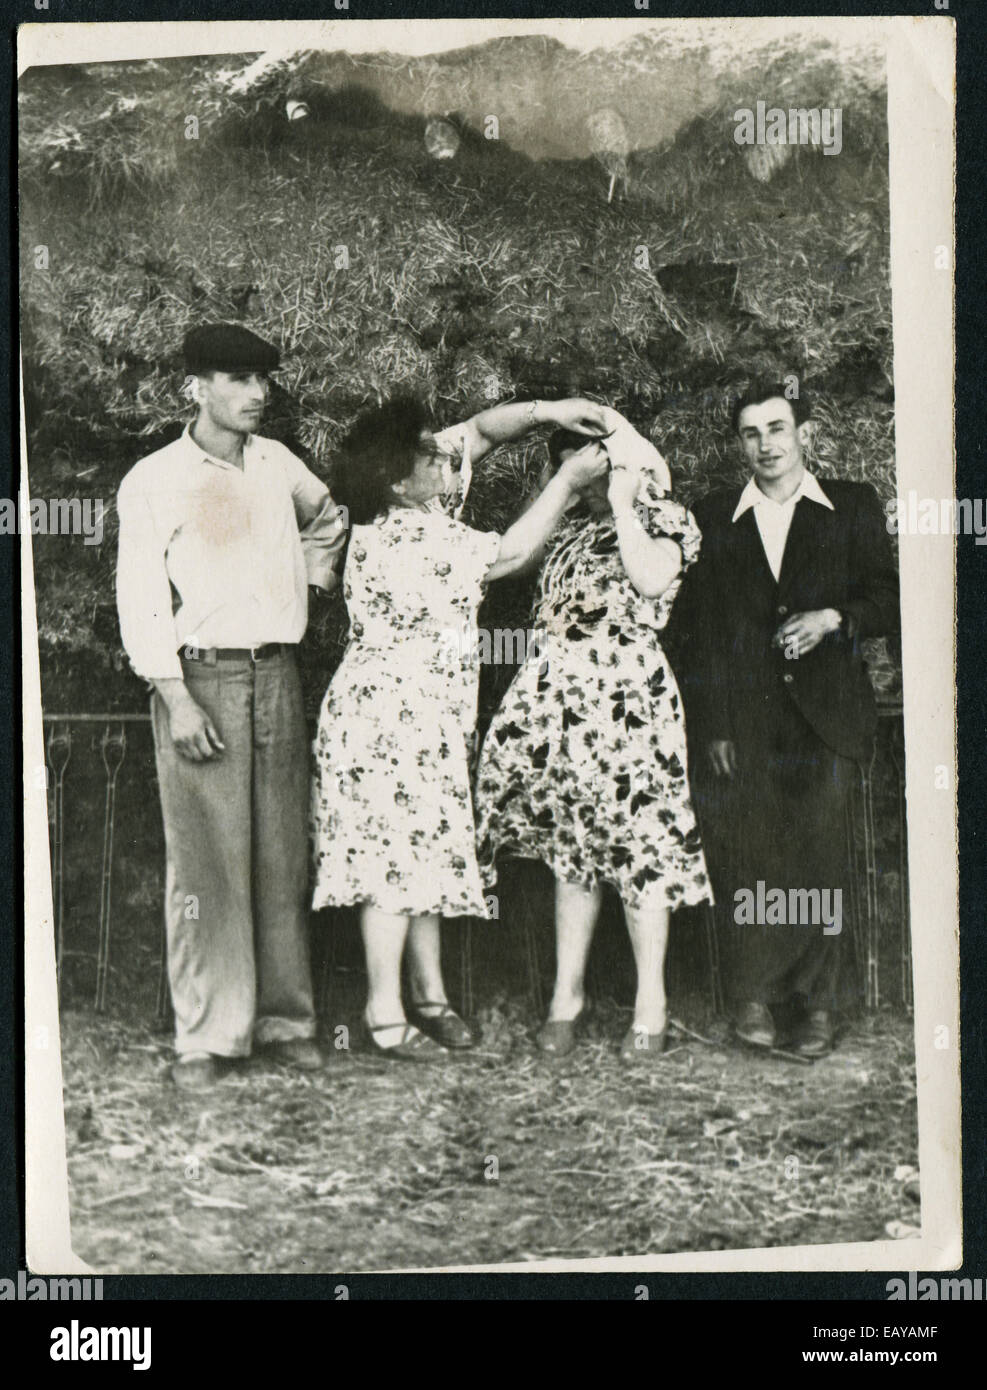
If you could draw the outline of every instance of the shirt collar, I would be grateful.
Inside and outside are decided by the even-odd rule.
[[[234,468],[237,466],[204,451],[194,438],[191,432],[193,422],[189,422],[186,426],[180,439],[191,458],[198,462],[226,468]],[[253,434],[247,434],[244,443],[244,458],[246,462],[247,454],[254,451],[256,438]]]
[[[783,504],[773,504],[777,506],[794,506],[801,497],[811,500],[831,510],[835,510],[832,503],[822,488],[817,478],[805,469],[798,490]],[[772,501],[759,488],[755,478],[751,476],[743,490],[731,520],[735,523],[747,510]]]

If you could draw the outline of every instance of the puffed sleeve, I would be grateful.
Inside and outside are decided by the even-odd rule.
[[[464,588],[475,595],[478,602],[486,574],[499,557],[502,537],[496,531],[481,531],[460,523],[453,523],[457,534],[456,552],[460,580]]]
[[[698,558],[701,541],[701,533],[690,511],[681,504],[669,498],[663,498],[647,508],[646,530],[651,539],[671,539],[678,544],[682,553],[683,572]]]
[[[463,508],[470,483],[472,470],[465,424],[456,424],[435,433],[436,443],[446,457],[445,470],[446,489],[441,498],[435,500],[434,506],[458,520]]]

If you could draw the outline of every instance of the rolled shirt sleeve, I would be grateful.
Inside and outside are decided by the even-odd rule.
[[[126,478],[118,491],[119,542],[116,578],[116,595],[122,642],[134,671],[147,680],[182,678],[181,662],[178,653],[179,643],[173,614],[172,593],[166,565],[167,539],[161,536],[148,496],[139,489],[133,478]]]
[[[308,584],[330,592],[338,583],[338,568],[345,545],[347,526],[345,510],[335,504],[325,484],[289,451],[285,449],[285,459],[288,466],[293,500],[305,564]]]

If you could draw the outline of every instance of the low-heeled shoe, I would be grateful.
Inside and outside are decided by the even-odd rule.
[[[474,1047],[478,1041],[478,1034],[455,1011],[448,1003],[441,1003],[442,1012],[438,1014],[422,1014],[422,1008],[440,1008],[439,1002],[431,1003],[424,1001],[419,1004],[413,1005],[409,1011],[417,1028],[445,1048],[451,1050],[464,1050]]]

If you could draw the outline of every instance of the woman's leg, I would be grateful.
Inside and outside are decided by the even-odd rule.
[[[440,917],[436,914],[412,917],[408,937],[408,967],[409,983],[413,1000],[418,1006],[422,1000],[439,1005],[448,1003],[441,971],[441,958]],[[426,1017],[439,1013],[442,1009],[430,1008],[426,1005],[418,1011]]]
[[[570,1021],[582,1011],[584,999],[584,981],[587,958],[602,900],[602,889],[587,890],[574,884],[556,880],[555,912],[557,965],[555,986],[548,1013],[549,1021]]]
[[[365,1016],[368,1026],[375,1027],[384,1024],[403,1024],[406,1018],[401,996],[401,960],[410,924],[406,915],[389,914],[366,904],[361,912],[361,927],[366,957],[368,980],[368,996]],[[402,1040],[403,1026],[374,1033],[374,1040],[381,1047],[393,1046]]]
[[[625,906],[625,915],[637,972],[637,990],[633,1022],[635,1027],[644,1028],[651,1034],[660,1034],[667,1024],[667,1007],[664,977],[664,969],[669,927],[669,912],[667,908],[644,910]]]

